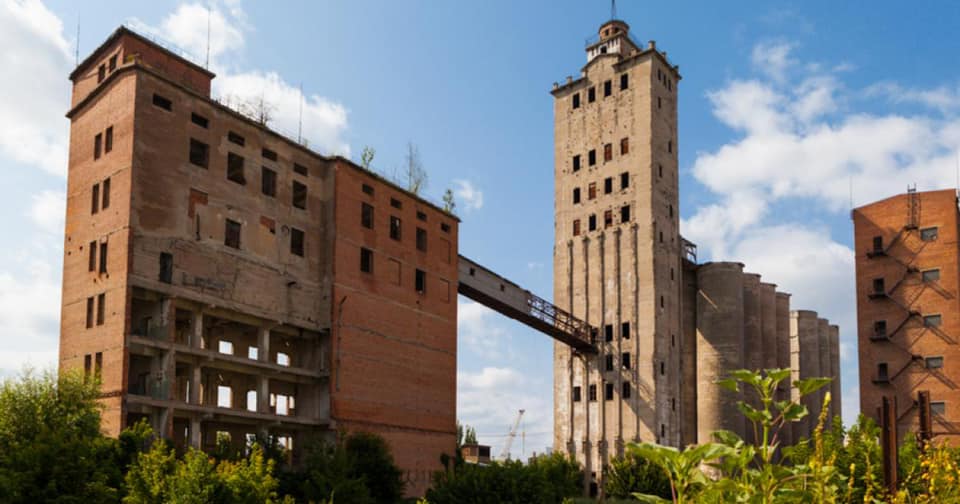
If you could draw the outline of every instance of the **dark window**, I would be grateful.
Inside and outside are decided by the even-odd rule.
[[[664,308],[665,303],[665,299],[664,296],[660,296],[660,307],[663,308]]]
[[[620,183],[621,189],[627,189],[629,186],[630,177],[628,172],[623,172],[620,176]]]
[[[945,415],[946,409],[945,402],[942,401],[930,402],[930,413],[938,415]]]
[[[103,352],[96,352],[94,359],[94,376],[98,379],[100,378],[102,369],[103,361]]]
[[[88,380],[91,374],[92,366],[92,357],[89,353],[84,356],[84,383]]]
[[[238,183],[242,185],[245,184],[244,169],[244,158],[234,153],[230,152],[228,155],[227,178],[229,180]]]
[[[104,144],[104,153],[108,153],[112,151],[113,145],[113,127],[111,126],[106,129],[105,133]]]
[[[304,241],[305,236],[303,231],[295,228],[290,227],[291,234],[290,249],[292,254],[303,257],[305,248]]]
[[[944,360],[943,356],[937,356],[933,357],[925,357],[925,364],[926,368],[931,369],[938,369],[943,368]]]
[[[293,168],[294,172],[300,175],[307,176],[308,174],[308,170],[305,166],[295,163],[294,162]]]
[[[416,213],[416,217],[418,220],[426,222],[427,221],[427,217],[425,213],[421,211],[417,211]]]
[[[612,193],[613,189],[613,181],[612,177],[607,177],[604,181],[604,194],[608,194]]]
[[[613,154],[612,148],[612,144],[605,144],[604,147],[604,160],[605,162],[610,161],[612,160]]]
[[[593,167],[596,163],[596,151],[591,149],[588,153],[588,165]]]
[[[662,360],[660,363],[660,374],[663,375],[665,374],[665,364]]]
[[[573,235],[575,236],[579,236],[581,232],[580,223],[580,221],[581,220],[577,219],[573,221]]]
[[[368,195],[374,195],[374,188],[371,186],[367,184],[363,184],[362,187],[362,192],[363,192]]]
[[[596,198],[596,183],[591,182],[588,186],[588,200],[592,200]]]
[[[630,337],[630,322],[623,322],[621,325],[621,337],[625,339],[629,339]]]
[[[622,385],[622,398],[627,399],[631,397],[631,387],[629,382],[623,382]]]
[[[374,208],[370,205],[366,203],[361,203],[361,225],[366,228],[373,229],[374,213]]]
[[[611,227],[613,224],[613,214],[611,210],[606,210],[604,213],[604,224],[605,228],[607,227]]]
[[[673,207],[671,203],[668,208],[669,217],[673,217]]]
[[[882,252],[883,250],[883,240],[882,236],[875,236],[872,241],[873,245],[873,251],[876,252]]]
[[[589,401],[593,402],[597,400],[597,395],[596,386],[595,384],[591,384],[588,388],[588,397]]]
[[[159,259],[159,281],[168,284],[172,283],[173,273],[173,257],[171,253],[161,252]]]
[[[394,198],[390,198],[390,203],[391,207],[398,209],[402,209],[402,202]]]
[[[168,99],[164,97],[154,93],[152,100],[153,105],[168,111],[172,111],[172,102]]]
[[[875,278],[872,283],[873,287],[873,294],[885,294],[885,282],[883,278]]]
[[[572,109],[576,109],[580,107],[580,97],[579,93],[575,93],[572,97]]]
[[[401,240],[402,232],[402,223],[400,219],[395,216],[390,216],[390,237],[395,240]]]
[[[94,214],[98,213],[99,209],[100,199],[100,187],[99,183],[93,185],[92,190],[91,209],[91,213]]]
[[[116,54],[112,56],[111,56],[109,60],[109,71],[112,71],[111,72],[115,70],[117,66],[117,56]]]
[[[614,362],[613,355],[609,354],[608,353],[605,357],[605,370],[608,371],[612,371],[614,367]]]
[[[626,369],[630,369],[631,367],[631,361],[630,359],[631,357],[629,352],[623,352],[621,358],[621,363],[623,368]]]
[[[925,282],[934,282],[940,279],[940,269],[932,269],[928,270],[922,272],[922,280]]]
[[[100,326],[104,324],[105,318],[105,293],[102,293],[97,296],[97,314],[96,325]]]
[[[660,109],[662,108],[662,101],[661,97],[658,96],[657,99],[657,108]]]
[[[416,230],[416,246],[419,251],[427,252],[427,234],[426,230],[418,227]]]
[[[662,165],[658,165],[658,176],[662,178],[663,176],[663,167]]]
[[[95,134],[94,149],[94,159],[96,160],[100,158],[102,154],[102,142],[103,138],[101,133]]]
[[[620,89],[623,90],[628,89],[629,85],[629,83],[628,74],[622,74],[620,77]]]
[[[580,188],[574,188],[573,191],[573,203],[576,204],[580,203],[581,196],[580,193]]]
[[[373,252],[369,249],[361,247],[360,252],[360,272],[371,273],[373,272]]]
[[[590,215],[588,221],[588,227],[589,231],[593,231],[596,230],[597,226],[596,216],[594,215]]]
[[[938,227],[929,227],[920,230],[920,236],[923,241],[932,241],[938,238]]]
[[[262,194],[272,197],[276,197],[276,192],[277,176],[276,172],[266,167],[261,167],[261,190]]]
[[[449,233],[451,228],[449,224],[445,223],[441,223],[440,225],[441,229],[444,233]]]
[[[573,402],[580,402],[581,400],[581,387],[579,386],[574,386],[573,389],[572,393],[573,397]]]
[[[670,153],[674,152],[672,150],[672,141],[668,141],[668,152]]]
[[[209,128],[209,121],[207,118],[200,115],[196,113],[191,113],[191,122],[194,124],[203,128]]]
[[[98,69],[98,84],[103,81],[106,75],[106,66],[104,65],[100,65]]]
[[[613,400],[614,396],[614,387],[613,383],[606,383],[605,386],[605,400],[609,401]]]
[[[192,138],[190,139],[189,154],[189,160],[191,164],[202,167],[207,168],[209,163],[209,145]]]
[[[885,382],[889,381],[888,368],[888,364],[885,362],[881,362],[877,364],[877,381],[881,382]]]
[[[627,138],[622,138],[620,144],[621,155],[624,155],[629,153],[629,139]]]
[[[577,155],[573,156],[573,168],[572,168],[574,172],[579,171],[581,164],[580,159],[581,159],[580,155]]]
[[[107,273],[107,262],[108,242],[101,242],[99,245],[99,267],[98,271],[101,275]]]
[[[86,328],[90,328],[93,327],[94,317],[94,297],[88,297],[86,301]]]
[[[225,245],[232,248],[239,249],[241,240],[241,223],[229,219],[225,219]]]
[[[596,97],[595,87],[590,87],[588,90],[588,103],[592,103],[595,101]]]
[[[417,292],[422,294],[425,293],[426,285],[426,274],[424,271],[417,269],[415,273],[415,289]]]
[[[604,326],[604,330],[605,340],[607,342],[611,342],[613,339],[613,326],[612,324],[608,324]]]
[[[612,92],[612,84],[611,80],[606,80],[603,85],[604,89],[604,97],[610,96]]]
[[[111,181],[109,177],[102,182],[102,200],[101,209],[106,210],[110,205],[110,195]]]
[[[939,327],[942,323],[942,319],[941,315],[937,314],[935,315],[927,315],[923,317],[924,326],[929,327]]]
[[[879,320],[874,322],[874,333],[876,337],[886,337],[887,327],[886,320]]]
[[[297,181],[292,181],[292,205],[297,208],[302,209],[306,209],[307,203],[307,186]]]
[[[269,160],[273,161],[277,161],[278,157],[276,152],[266,148],[262,148],[262,157]]]
[[[88,272],[95,272],[97,264],[96,258],[97,252],[97,242],[92,240],[89,244]]]
[[[240,146],[245,146],[245,138],[242,136],[230,130],[227,137],[229,142],[233,143]]]

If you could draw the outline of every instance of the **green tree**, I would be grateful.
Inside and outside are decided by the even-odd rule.
[[[375,149],[369,146],[364,146],[362,150],[361,157],[361,166],[366,170],[371,170],[371,165],[376,153]]]
[[[347,436],[345,443],[345,449],[352,459],[352,474],[364,481],[374,501],[378,503],[393,503],[399,501],[403,495],[404,483],[402,477],[402,472],[396,465],[387,443],[383,438],[374,434],[362,432],[358,432]]]
[[[407,154],[405,158],[405,173],[408,190],[415,195],[419,195],[426,187],[428,182],[428,174],[424,168],[421,160],[418,148],[411,142],[409,142]]]
[[[641,457],[635,451],[630,451],[621,456],[613,458],[604,474],[604,495],[607,497],[625,499],[632,497],[636,493],[652,495],[665,499],[671,498],[671,490],[669,478],[663,469],[649,460]]]
[[[452,190],[448,188],[444,193],[443,198],[443,207],[444,211],[448,213],[453,214],[456,206],[454,195]]]
[[[576,462],[560,454],[539,456],[526,465],[518,461],[495,462],[487,466],[465,464],[457,470],[442,472],[435,475],[433,487],[427,493],[426,500],[432,504],[511,503],[550,504],[561,503],[565,498],[579,496],[581,492],[582,471]]]

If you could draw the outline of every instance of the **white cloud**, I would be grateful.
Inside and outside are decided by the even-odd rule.
[[[7,260],[17,265],[9,271],[0,271],[0,327],[4,328],[0,334],[0,375],[10,376],[18,372],[26,365],[41,367],[56,367],[61,290],[59,277],[49,263],[26,257]]]
[[[205,62],[208,50],[208,21],[209,23],[209,54],[212,66],[216,66],[216,58],[226,52],[242,49],[245,41],[242,29],[246,17],[241,9],[237,6],[225,13],[218,4],[212,3],[209,6],[197,3],[180,5],[162,21],[157,28],[135,18],[130,21],[133,28],[151,36],[163,38],[172,42],[187,53],[194,61]]]
[[[781,82],[785,80],[786,74],[790,67],[796,64],[796,61],[790,58],[790,54],[795,47],[795,44],[780,41],[776,42],[766,42],[758,44],[753,48],[751,56],[753,65],[759,70],[775,80]]]
[[[0,153],[16,162],[39,168],[49,173],[61,176],[66,175],[68,125],[64,116],[69,106],[69,86],[66,77],[72,69],[72,57],[69,44],[63,36],[63,23],[38,0],[7,1],[0,2],[0,44],[4,49],[0,53],[0,68],[4,68],[0,91]]]
[[[509,352],[511,336],[504,330],[492,322],[501,315],[478,303],[460,299],[458,303],[458,327],[457,332],[462,346],[483,357],[491,359],[503,357],[505,351]]]
[[[944,114],[954,113],[960,110],[960,85],[952,87],[946,86],[941,86],[931,89],[906,88],[894,82],[881,82],[868,87],[866,91],[867,96],[876,97],[883,97],[895,104],[919,104],[937,110]]]
[[[474,184],[468,180],[458,179],[453,181],[456,187],[454,193],[459,203],[467,210],[480,210],[483,206],[483,192],[474,186]]]
[[[36,225],[42,230],[51,234],[58,235],[62,235],[64,231],[65,207],[66,202],[64,193],[59,191],[45,190],[38,194],[32,196],[32,202],[27,214]]]

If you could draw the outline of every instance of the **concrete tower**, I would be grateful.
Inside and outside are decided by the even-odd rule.
[[[623,451],[625,442],[640,440],[679,445],[682,402],[679,397],[681,338],[680,305],[681,239],[678,233],[677,100],[678,70],[651,41],[645,48],[633,40],[626,22],[613,19],[600,27],[599,34],[586,47],[587,61],[578,78],[554,85],[555,147],[555,215],[554,296],[556,304],[597,328],[596,341],[599,351],[596,356],[580,356],[563,344],[555,344],[555,449],[571,453],[585,466],[590,491],[600,483],[602,463]]]

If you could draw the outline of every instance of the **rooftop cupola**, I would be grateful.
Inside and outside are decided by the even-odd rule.
[[[616,19],[612,19],[601,26],[596,37],[592,37],[587,42],[588,63],[599,55],[610,54],[615,54],[626,56],[632,54],[639,49],[629,36],[629,26],[626,22]]]

